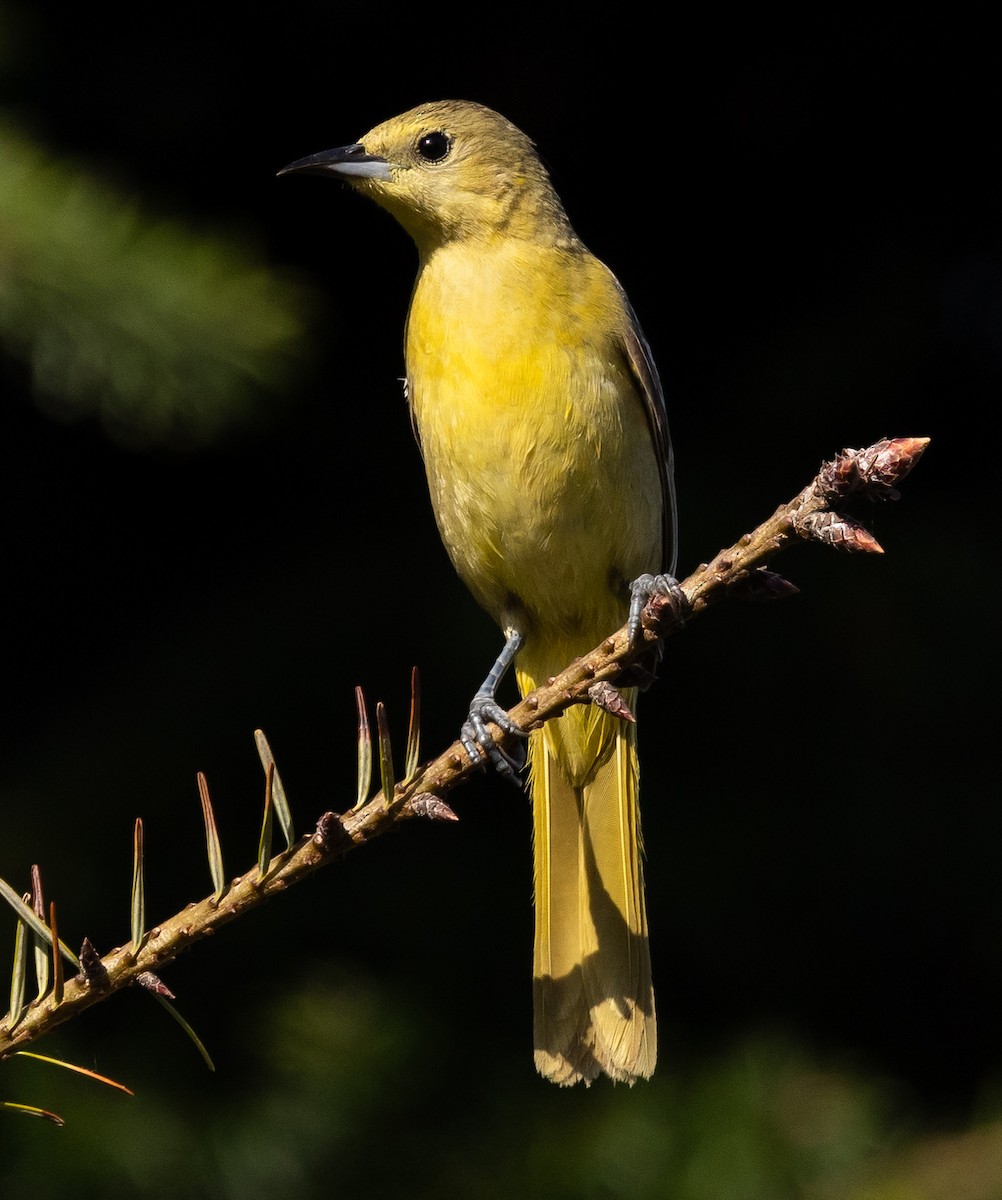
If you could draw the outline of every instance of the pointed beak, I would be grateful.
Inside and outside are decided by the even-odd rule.
[[[326,175],[332,173],[344,176],[374,178],[387,182],[391,180],[390,165],[387,160],[378,156],[367,154],[363,145],[357,143],[317,153],[293,162],[277,172],[278,176],[294,173]]]

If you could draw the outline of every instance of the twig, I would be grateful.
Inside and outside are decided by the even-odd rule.
[[[863,451],[847,450],[826,465],[803,491],[754,530],[698,568],[672,594],[653,598],[643,612],[641,637],[631,646],[625,625],[515,706],[509,716],[522,727],[537,727],[577,703],[595,702],[616,712],[615,680],[650,653],[651,647],[716,602],[729,597],[776,598],[797,590],[764,565],[793,541],[817,541],[843,550],[882,553],[871,533],[841,510],[846,501],[858,497],[873,499],[897,498],[896,486],[920,459],[929,438],[901,438],[881,441]],[[455,819],[442,797],[478,770],[457,741],[423,769],[396,786],[389,799],[382,793],[344,816],[326,812],[313,833],[233,881],[219,899],[210,895],[149,930],[142,944],[119,947],[98,959],[88,941],[81,955],[83,973],[65,981],[58,1005],[49,996],[26,1007],[12,1029],[0,1022],[0,1060],[126,985],[144,984],[197,941],[400,822],[411,818]],[[504,731],[490,727],[499,746],[506,743]]]

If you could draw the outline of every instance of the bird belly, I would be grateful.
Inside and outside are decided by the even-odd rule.
[[[659,569],[661,506],[659,475],[642,407],[626,367],[552,342],[527,349],[524,342],[497,354],[468,344],[425,364],[408,362],[412,399],[437,523],[444,543],[458,573],[484,608],[503,625],[515,610],[524,616],[527,634],[537,627],[554,633],[600,635],[623,618],[623,583],[644,571]]]

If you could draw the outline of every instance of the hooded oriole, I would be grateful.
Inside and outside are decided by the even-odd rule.
[[[616,278],[577,238],[530,139],[500,115],[476,103],[448,101],[422,105],[374,128],[357,143],[301,159],[283,170],[339,174],[394,215],[418,245],[419,265],[405,333],[406,386],[440,533],[458,574],[507,635],[505,649],[473,703],[463,740],[471,754],[507,766],[484,728],[489,719],[506,725],[493,691],[512,658],[523,696],[622,622],[636,577],[670,566],[674,507],[665,405],[656,369],[630,304]],[[635,727],[593,706],[575,707],[531,736],[529,757],[534,816],[536,933],[534,958],[535,1062],[543,1075],[560,1084],[589,1082],[603,1072],[623,1082],[650,1076],[656,1063],[656,1032],[640,849]]]

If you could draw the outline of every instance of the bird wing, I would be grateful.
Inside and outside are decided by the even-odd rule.
[[[668,426],[667,409],[663,390],[650,347],[644,335],[636,315],[625,294],[620,287],[623,302],[629,319],[624,334],[624,347],[627,359],[639,386],[652,439],[655,448],[662,491],[663,562],[665,570],[671,575],[675,574],[677,563],[677,507],[674,482],[674,459]]]

